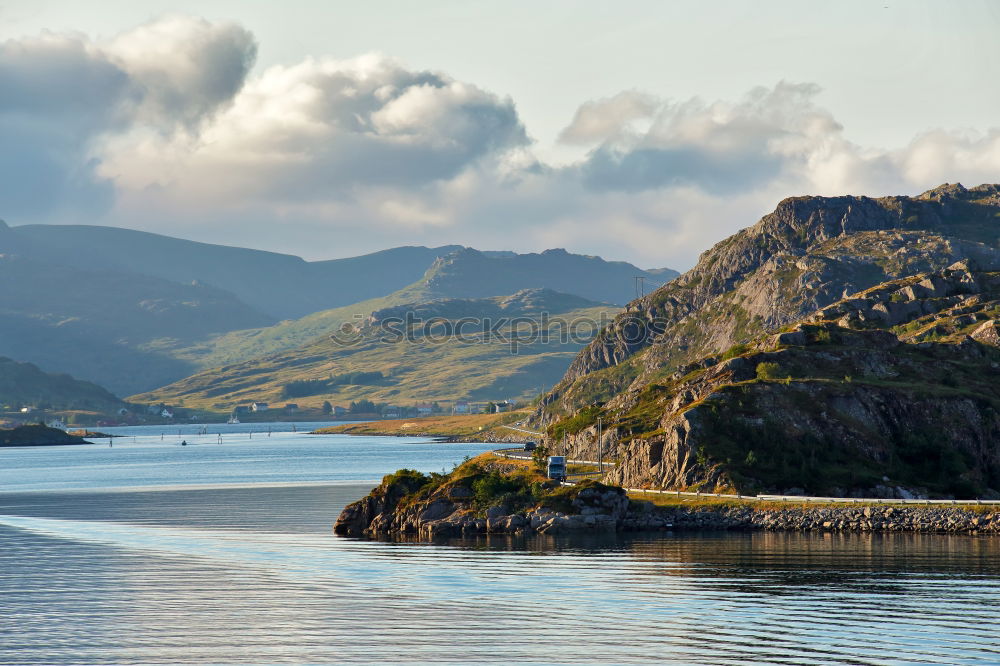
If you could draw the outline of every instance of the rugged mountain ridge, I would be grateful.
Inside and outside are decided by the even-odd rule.
[[[420,281],[402,292],[408,300],[412,302],[443,298],[478,298],[510,294],[524,289],[545,288],[602,302],[621,304],[630,300],[634,294],[634,277],[643,277],[657,284],[665,283],[677,276],[678,272],[668,269],[642,270],[627,262],[607,261],[599,257],[573,254],[563,249],[549,249],[540,253],[510,254],[485,253],[471,248],[463,248],[437,259]]]
[[[578,355],[560,383],[544,398],[535,422],[549,423],[595,402],[604,402],[624,390],[638,390],[682,365],[802,318],[848,294],[900,277],[943,268],[963,258],[972,258],[987,266],[998,261],[997,241],[1000,231],[1000,185],[982,185],[968,190],[959,184],[942,186],[916,197],[797,197],[783,200],[771,214],[702,254],[696,267],[643,298],[631,302],[615,321]]]
[[[625,391],[600,408],[593,406],[549,427],[551,444],[593,455],[596,418],[603,418],[605,454],[621,461],[607,479],[625,486],[803,493],[818,495],[1000,497],[1000,350],[996,333],[1000,320],[1000,263],[986,268],[969,259],[943,270],[895,280],[841,300],[778,332],[678,368],[674,373],[639,390]]]

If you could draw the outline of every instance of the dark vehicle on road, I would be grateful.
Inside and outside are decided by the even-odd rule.
[[[549,456],[547,463],[547,478],[561,483],[566,480],[566,460],[565,456]]]

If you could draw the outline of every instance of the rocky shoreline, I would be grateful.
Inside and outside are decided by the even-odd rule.
[[[726,529],[749,530],[853,532],[911,532],[934,533],[1000,534],[1000,509],[991,508],[986,511],[961,507],[923,507],[878,505],[861,507],[822,507],[765,509],[743,506],[706,509],[663,507],[643,508],[628,513],[620,528],[624,530],[689,529]]]
[[[473,488],[460,484],[445,485],[430,492],[422,492],[418,482],[390,477],[365,498],[346,507],[335,524],[334,531],[338,535],[371,537],[413,535],[426,539],[447,536],[464,536],[480,534],[547,535],[647,531],[690,530],[744,530],[885,533],[894,532],[948,533],[1000,535],[1000,507],[941,507],[877,505],[842,507],[766,507],[749,504],[694,506],[659,506],[647,501],[630,499],[622,488],[592,484],[562,493],[558,506],[538,505],[513,511],[502,499],[489,507],[475,506]]]

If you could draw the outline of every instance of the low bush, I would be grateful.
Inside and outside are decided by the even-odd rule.
[[[776,363],[772,362],[761,362],[756,367],[756,375],[758,379],[765,380],[770,380],[778,378],[778,374],[780,370],[780,366]]]

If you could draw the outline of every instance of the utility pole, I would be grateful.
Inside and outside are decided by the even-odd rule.
[[[645,290],[644,291],[646,276],[633,276],[636,298],[641,298],[644,296]]]
[[[597,422],[597,440],[599,451],[599,472],[603,477],[603,453],[602,430],[602,421],[601,417],[598,417]]]

